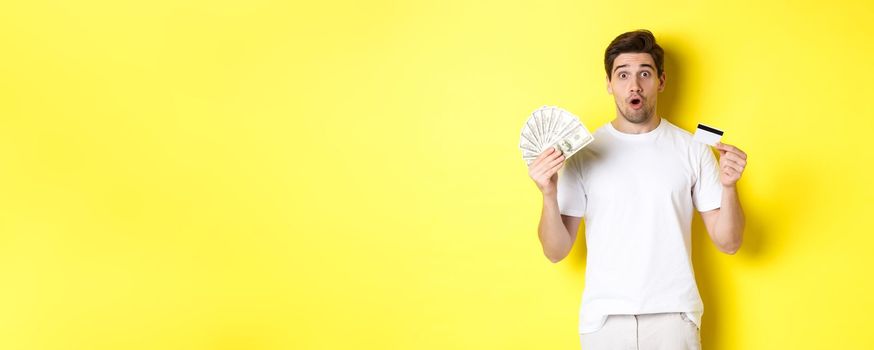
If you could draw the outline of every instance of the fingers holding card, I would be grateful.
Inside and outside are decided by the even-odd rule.
[[[727,187],[734,186],[744,172],[747,161],[747,157],[745,153],[736,147],[728,144],[718,143],[716,146],[720,153],[719,164],[721,174],[720,179],[723,185]]]
[[[741,176],[745,168],[747,157],[746,153],[735,146],[723,143],[720,141],[725,132],[712,126],[699,123],[693,136],[693,140],[715,147],[719,153],[720,180],[724,186],[734,186]]]

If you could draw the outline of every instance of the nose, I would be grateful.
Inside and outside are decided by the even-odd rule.
[[[635,78],[631,80],[630,87],[630,91],[633,92],[637,93],[641,92],[641,88],[637,77],[635,77]]]

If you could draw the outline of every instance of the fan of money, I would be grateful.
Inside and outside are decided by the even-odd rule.
[[[544,106],[534,111],[523,126],[519,146],[526,164],[530,165],[542,152],[553,146],[560,150],[567,159],[594,140],[592,135],[581,122],[577,116],[561,108],[554,106]]]

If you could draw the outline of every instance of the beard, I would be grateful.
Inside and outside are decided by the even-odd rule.
[[[640,109],[636,110],[629,108],[623,109],[617,105],[617,110],[619,111],[623,118],[632,123],[637,124],[643,124],[650,120],[653,115],[654,108],[651,106],[645,105]]]

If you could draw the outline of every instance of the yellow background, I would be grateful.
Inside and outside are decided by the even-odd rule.
[[[724,141],[746,150],[750,160],[739,187],[748,222],[744,245],[734,257],[717,252],[696,215],[693,259],[705,307],[702,334],[705,349],[857,349],[874,347],[872,285],[871,162],[874,7],[870,1],[747,1],[704,4],[696,1],[632,2],[378,1],[277,2],[273,1],[9,1],[0,8],[0,349],[578,349],[577,311],[583,286],[585,247],[581,238],[568,258],[554,265],[543,256],[536,232],[541,200],[517,149],[520,129],[529,112],[546,103],[568,108],[593,130],[614,118],[613,102],[604,87],[603,50],[618,33],[639,28],[651,29],[667,52],[667,88],[659,100],[660,114],[689,131],[700,121],[725,129]]]

